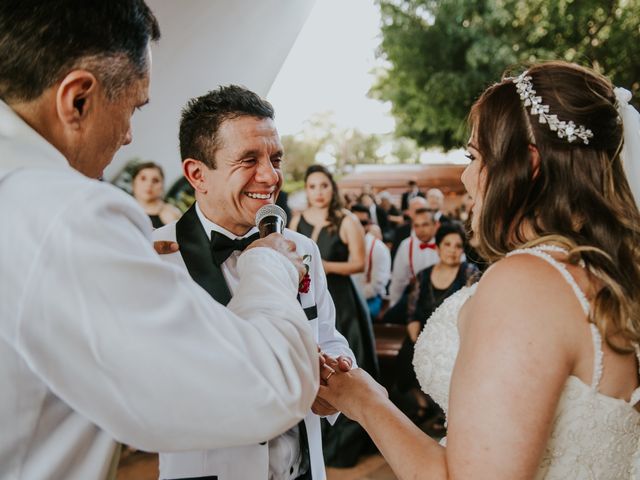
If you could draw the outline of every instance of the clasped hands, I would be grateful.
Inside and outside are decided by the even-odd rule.
[[[366,372],[360,368],[352,369],[352,363],[350,358],[342,356],[334,358],[322,352],[318,348],[320,371],[320,387],[316,398],[312,406],[312,410],[316,415],[326,416],[341,412],[353,420],[360,421],[362,415],[372,402],[387,401],[388,394],[385,388],[380,385]]]
[[[344,356],[340,356],[336,358],[330,356],[320,350],[318,346],[320,376],[320,386],[328,386],[328,382],[331,376],[339,372],[347,372],[351,370],[352,366],[352,362],[351,358]],[[339,411],[326,400],[317,395],[311,409],[316,415],[323,416],[333,415]]]

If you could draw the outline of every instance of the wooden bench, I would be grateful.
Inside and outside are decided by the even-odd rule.
[[[375,339],[376,352],[380,369],[380,382],[387,388],[393,384],[395,375],[397,356],[407,335],[406,326],[402,325],[385,323],[374,323],[373,328]]]

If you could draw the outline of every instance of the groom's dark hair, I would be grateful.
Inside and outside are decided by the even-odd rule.
[[[193,158],[200,161],[212,169],[216,168],[215,153],[220,145],[218,130],[224,121],[244,116],[248,116],[261,119],[268,118],[273,119],[275,115],[272,105],[255,93],[241,86],[231,85],[220,87],[202,96],[190,100],[182,112],[179,135],[181,159]]]

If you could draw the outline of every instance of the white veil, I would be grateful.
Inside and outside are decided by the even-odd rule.
[[[616,87],[614,91],[617,101],[617,110],[622,120],[624,144],[621,153],[621,158],[632,193],[639,208],[640,208],[640,114],[629,102],[633,96],[630,91],[620,87]]]

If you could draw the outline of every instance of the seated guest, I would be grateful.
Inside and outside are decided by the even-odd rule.
[[[182,114],[179,137],[184,175],[195,190],[196,202],[179,221],[155,231],[154,239],[177,241],[181,250],[162,258],[189,272],[210,295],[221,303],[233,305],[235,293],[239,285],[238,260],[243,249],[258,236],[255,220],[256,212],[263,206],[273,204],[278,196],[283,182],[281,167],[283,148],[273,120],[273,107],[254,93],[236,85],[219,88],[189,102]],[[190,477],[223,478],[232,480],[286,478],[325,479],[320,418],[309,411],[304,420],[279,436],[254,444],[209,450],[160,454],[160,475],[163,480]],[[315,243],[301,234],[285,229],[284,236],[295,243],[297,253],[304,257],[308,268],[306,279],[301,283],[298,298],[305,312],[317,343],[322,351],[351,365],[353,355],[345,339],[335,328],[335,308],[328,290],[320,253]],[[334,415],[337,411],[315,402],[311,409],[317,414]],[[266,398],[272,394],[265,388]]]
[[[350,209],[358,217],[366,232],[365,237],[365,272],[354,275],[355,282],[359,287],[366,301],[372,321],[379,315],[382,305],[383,298],[386,294],[386,288],[390,278],[391,270],[391,258],[389,250],[383,242],[380,226],[370,224],[369,209],[363,205],[357,204]]]
[[[389,286],[390,306],[394,306],[401,298],[407,286],[414,281],[419,272],[437,263],[439,259],[436,246],[433,238],[439,224],[434,220],[432,211],[423,208],[416,211],[413,217],[411,235],[400,244],[397,254],[394,260],[390,288]]]
[[[412,220],[416,210],[423,208],[427,208],[428,204],[425,198],[418,196],[410,200],[407,212],[405,223],[396,228],[393,234],[391,252],[392,260],[394,259],[398,249],[403,240],[409,237],[412,231]]]
[[[389,288],[389,302],[390,308],[384,313],[383,323],[405,324],[407,320],[408,300],[415,287],[417,274],[422,270],[436,263],[438,259],[435,242],[433,236],[439,225],[433,219],[433,213],[427,208],[416,210],[412,224],[413,228],[410,236],[401,243],[393,263],[392,276]],[[411,201],[417,201],[416,197]]]
[[[164,190],[164,174],[162,168],[153,162],[146,162],[137,166],[132,176],[132,193],[134,197],[142,207],[151,220],[152,224],[154,228],[159,228],[180,218],[181,212],[174,206],[168,203],[163,200]]]

